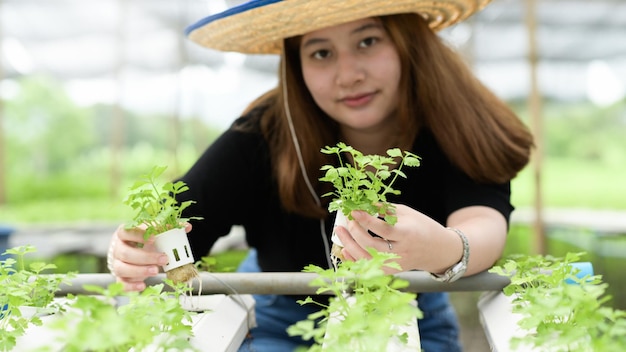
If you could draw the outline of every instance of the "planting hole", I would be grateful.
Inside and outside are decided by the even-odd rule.
[[[188,246],[185,245],[184,247],[185,253],[188,259],[190,257],[189,250],[188,251]]]
[[[177,249],[173,249],[173,253],[175,258],[177,262],[181,260],[180,259]]]

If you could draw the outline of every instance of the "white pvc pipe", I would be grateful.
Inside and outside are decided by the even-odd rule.
[[[200,272],[200,281],[194,280],[193,285],[196,293],[201,282],[203,294],[273,294],[296,295],[315,295],[318,287],[308,285],[318,275],[313,273],[291,272],[235,273],[218,273]],[[409,286],[404,291],[421,293],[425,292],[486,291],[499,291],[511,282],[508,278],[500,275],[484,272],[449,283],[444,283],[433,280],[428,273],[419,271],[397,273],[396,276],[409,282]],[[115,277],[110,274],[79,274],[72,280],[70,285],[63,284],[57,294],[61,296],[69,293],[76,294],[90,294],[82,288],[86,284],[104,287],[115,282]],[[160,274],[145,281],[149,286],[164,282],[165,274]]]

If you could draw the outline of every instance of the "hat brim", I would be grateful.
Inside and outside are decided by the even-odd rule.
[[[423,16],[429,23],[430,28],[437,31],[462,21],[487,5],[492,0],[329,0],[254,0],[231,8],[221,13],[207,17],[188,27],[185,32],[189,39],[202,46],[223,51],[231,51],[252,54],[280,54],[283,39],[307,33],[316,30],[363,18],[403,13],[417,13]]]

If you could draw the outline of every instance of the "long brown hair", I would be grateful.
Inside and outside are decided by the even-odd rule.
[[[399,147],[409,148],[421,128],[429,128],[450,161],[477,182],[499,183],[511,180],[528,162],[534,139],[527,128],[504,102],[497,97],[476,78],[460,56],[443,43],[418,14],[399,14],[380,17],[399,53],[402,70],[400,90],[407,93],[401,96],[398,108],[399,134]],[[325,203],[320,207],[310,193],[300,169],[287,118],[284,100],[286,96],[308,177],[318,195],[323,193],[322,186],[318,181],[321,166],[332,161],[319,152],[322,147],[337,143],[339,126],[314,103],[302,76],[299,52],[300,36],[285,40],[278,87],[271,90],[250,104],[247,111],[259,105],[267,106],[261,120],[262,130],[269,144],[274,175],[278,183],[281,200],[285,209],[309,217],[326,217]]]

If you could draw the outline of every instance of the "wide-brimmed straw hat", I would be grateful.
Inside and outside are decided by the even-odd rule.
[[[419,13],[428,21],[431,28],[436,31],[464,20],[487,5],[492,0],[320,0],[252,0],[217,14],[207,17],[188,27],[185,32],[189,39],[205,47],[219,50],[255,54],[277,54],[281,52],[283,39],[307,33],[316,30],[368,17],[404,13]]]

